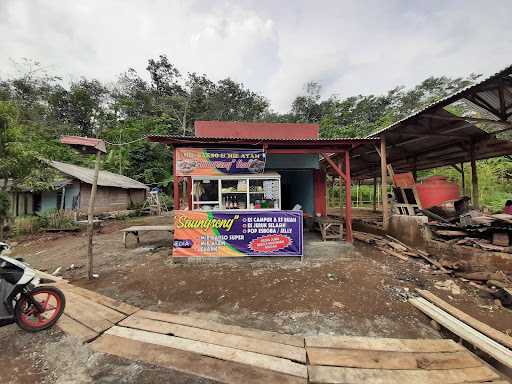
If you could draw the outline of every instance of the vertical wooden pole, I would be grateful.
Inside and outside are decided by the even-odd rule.
[[[97,188],[97,184],[99,172],[101,157],[101,152],[99,149],[96,154],[96,159],[92,185],[91,186],[91,190],[88,209],[88,268],[88,278],[90,281],[93,277],[93,244],[94,222],[94,208]]]
[[[345,153],[345,196],[346,194],[345,203],[345,212],[346,234],[346,239],[348,243],[353,243],[352,225],[352,214],[351,191],[351,187],[350,164],[350,154],[348,150]]]
[[[470,158],[471,162],[471,166],[472,188],[472,200],[473,206],[475,209],[479,209],[479,194],[478,179],[477,166],[475,156],[475,152],[474,145],[472,145],[471,148]]]
[[[387,191],[388,187],[387,185],[388,181],[387,172],[387,161],[386,142],[385,137],[381,137],[380,147],[381,163],[381,183],[382,191],[381,195],[382,200],[383,222],[383,229],[388,231],[389,225],[389,202],[387,196]]]
[[[342,181],[342,177],[340,174],[339,179],[339,200],[340,214],[340,218],[344,218],[346,214],[343,209],[342,187],[343,183]],[[338,165],[339,169],[343,169],[342,164],[341,157],[338,163]]]
[[[179,186],[179,179],[177,175],[176,174],[176,148],[173,147],[173,210],[176,210],[175,211],[180,209],[180,205]]]
[[[460,163],[461,175],[462,193],[462,195],[465,195],[466,191],[465,180],[464,167],[464,163],[462,162]]]
[[[373,189],[372,204],[373,212],[376,212],[377,204],[377,178],[378,177],[374,176],[373,181]]]

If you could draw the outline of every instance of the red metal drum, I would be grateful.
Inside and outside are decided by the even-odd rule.
[[[441,204],[448,201],[457,200],[461,198],[458,183],[449,182],[445,176],[433,176],[423,181],[421,184],[416,184],[416,189],[423,209],[427,209]]]

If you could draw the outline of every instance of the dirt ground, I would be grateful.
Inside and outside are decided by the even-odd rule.
[[[13,253],[24,258],[35,267],[52,272],[60,266],[64,277],[81,286],[146,309],[197,315],[225,323],[295,334],[335,334],[411,338],[434,338],[442,336],[431,327],[427,318],[406,302],[406,296],[418,287],[431,290],[471,315],[507,333],[512,333],[512,311],[496,306],[492,299],[465,282],[454,280],[463,292],[457,295],[434,288],[434,282],[446,280],[446,276],[431,274],[432,270],[421,261],[413,259],[404,262],[361,243],[335,257],[325,255],[323,245],[316,243],[309,247],[304,262],[297,259],[280,260],[256,259],[217,263],[172,263],[169,254],[169,234],[149,233],[141,235],[141,243],[137,246],[134,238],[129,238],[127,250],[123,247],[121,228],[137,224],[169,224],[173,219],[149,217],[111,222],[95,237],[95,271],[100,276],[92,281],[85,279],[86,234],[55,234],[18,239]],[[203,383],[207,382],[171,373],[166,370],[91,352],[57,330],[30,335],[9,326],[0,328],[0,350],[8,350],[7,360],[3,355],[0,364],[0,377],[8,373],[7,382],[26,383],[107,382],[118,382],[121,374],[127,383],[157,382],[160,376],[175,375],[175,383]],[[72,367],[78,368],[78,378],[69,377]]]

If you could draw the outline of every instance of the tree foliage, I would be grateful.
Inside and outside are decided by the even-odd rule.
[[[384,127],[433,102],[474,82],[479,76],[473,74],[462,78],[431,77],[411,88],[398,86],[381,95],[358,95],[346,97],[332,96],[323,99],[321,84],[314,82],[306,82],[302,93],[294,99],[287,114],[271,111],[268,99],[230,78],[214,81],[204,74],[183,72],[165,55],[148,60],[146,73],[140,73],[130,68],[111,83],[103,83],[98,80],[82,78],[65,84],[59,76],[51,75],[37,62],[26,60],[18,64],[18,74],[10,78],[0,79],[0,190],[9,177],[17,185],[30,185],[37,188],[45,186],[50,173],[41,170],[39,159],[53,159],[92,167],[94,159],[81,157],[58,142],[60,136],[66,134],[101,137],[110,143],[129,143],[125,145],[108,144],[108,152],[103,165],[108,170],[126,175],[147,184],[166,186],[172,181],[170,151],[161,145],[147,142],[144,137],[150,134],[192,135],[195,120],[204,120],[302,122],[315,122],[320,124],[321,137],[363,137]],[[480,162],[480,167],[493,167],[493,172],[481,171],[493,186],[510,182],[511,169],[509,160],[501,159],[493,162]],[[508,193],[506,187],[494,188]]]

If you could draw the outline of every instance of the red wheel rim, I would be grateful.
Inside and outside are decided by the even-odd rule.
[[[34,306],[27,302],[26,298],[22,298],[20,304],[22,307],[22,311],[20,319],[26,326],[33,328],[39,328],[43,327],[54,320],[59,315],[62,305],[61,296],[50,290],[39,290],[32,294],[32,297],[41,304],[43,310],[40,314]]]

